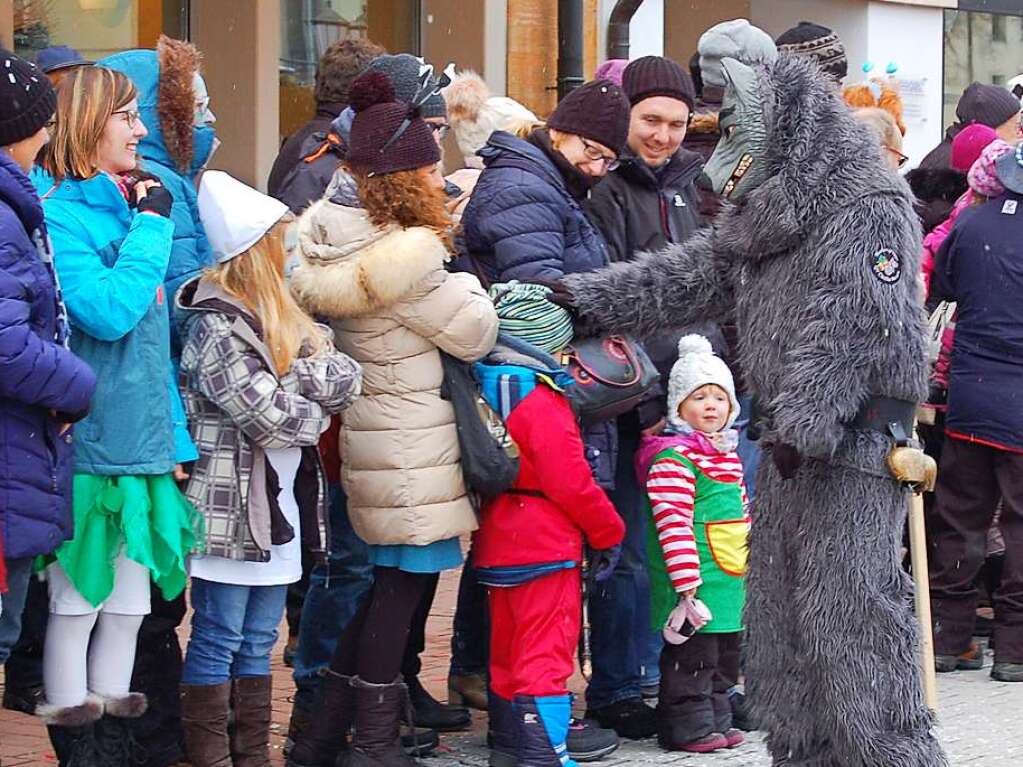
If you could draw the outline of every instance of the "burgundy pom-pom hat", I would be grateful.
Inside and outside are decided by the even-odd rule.
[[[350,92],[350,105],[355,113],[348,145],[347,162],[350,167],[371,177],[427,167],[438,163],[442,157],[431,128],[419,115],[419,108],[451,80],[447,69],[441,78],[434,79],[432,66],[424,64],[420,75],[421,87],[409,104],[397,100],[392,80],[381,71],[367,71],[355,79]]]

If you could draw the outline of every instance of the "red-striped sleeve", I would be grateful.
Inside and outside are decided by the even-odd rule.
[[[670,457],[664,457],[654,462],[647,475],[646,490],[651,503],[655,525],[670,580],[675,591],[681,593],[697,588],[702,582],[700,572],[698,552],[693,528],[694,512],[695,477],[692,471],[680,460]]]

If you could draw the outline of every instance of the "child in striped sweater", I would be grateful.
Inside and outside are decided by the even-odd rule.
[[[737,746],[744,741],[741,731],[733,727],[728,691],[737,683],[749,521],[741,461],[736,453],[737,433],[731,427],[739,414],[732,376],[726,364],[714,355],[710,344],[703,336],[689,335],[679,341],[679,357],[671,371],[668,389],[668,428],[663,436],[645,438],[637,454],[637,472],[646,489],[652,521],[648,538],[648,563],[651,579],[651,612],[655,631],[662,628],[666,640],[660,658],[661,678],[657,714],[659,743],[664,749],[703,753]]]

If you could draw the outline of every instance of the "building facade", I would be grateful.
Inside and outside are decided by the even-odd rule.
[[[317,58],[331,42],[348,37],[369,37],[392,51],[416,52],[441,68],[449,61],[481,73],[495,93],[511,95],[542,115],[556,104],[558,33],[556,0],[0,0],[0,41],[28,58],[47,45],[68,44],[94,59],[123,48],[152,47],[161,33],[193,40],[204,53],[204,68],[223,144],[213,163],[258,186],[263,186],[281,140],[313,114],[312,86]],[[664,54],[686,63],[704,29],[719,21],[743,16],[775,36],[804,18],[831,27],[844,39],[850,62],[849,84],[865,77],[863,64],[872,63],[870,74],[883,74],[893,64],[906,101],[907,154],[918,161],[940,138],[944,126],[952,121],[959,94],[973,80],[1004,84],[1023,71],[1023,0],[645,0],[630,23],[630,55]],[[617,0],[583,0],[584,74],[589,77],[604,57],[607,22]]]

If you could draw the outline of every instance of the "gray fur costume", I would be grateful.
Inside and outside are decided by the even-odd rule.
[[[749,700],[776,764],[788,767],[933,767],[946,764],[922,699],[917,626],[911,611],[911,583],[898,561],[908,496],[884,466],[893,442],[879,432],[847,427],[870,395],[918,402],[925,393],[924,318],[916,287],[921,238],[908,186],[884,165],[875,136],[856,124],[830,82],[803,62],[784,56],[769,70],[755,70],[765,132],[752,175],[759,179],[737,204],[726,203],[714,226],[683,243],[600,271],[563,278],[581,333],[631,332],[638,335],[708,319],[735,319],[738,327],[738,354],[753,392],[770,415],[760,442],[768,452],[782,443],[796,447],[803,459],[794,477],[785,481],[771,459],[760,463],[748,562],[746,666]]]

